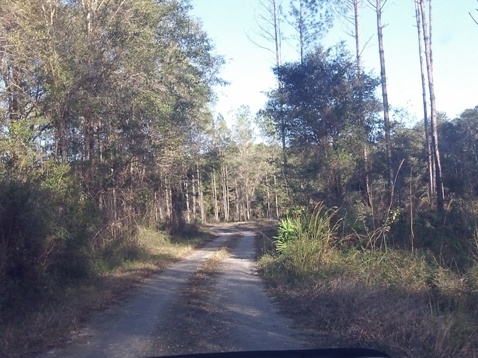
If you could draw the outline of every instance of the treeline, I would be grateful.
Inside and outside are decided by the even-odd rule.
[[[86,278],[95,274],[95,267],[115,265],[118,255],[127,258],[129,239],[138,225],[178,232],[186,230],[189,224],[211,221],[247,220],[259,216],[277,217],[284,198],[280,189],[283,183],[274,166],[276,151],[273,147],[257,144],[252,133],[252,116],[245,107],[236,114],[238,125],[231,133],[222,117],[214,121],[208,107],[214,97],[212,87],[222,83],[218,75],[222,61],[198,21],[189,15],[190,5],[188,1],[118,0],[101,1],[29,0],[23,1],[7,0],[0,3],[0,306],[4,311],[32,298],[37,299],[74,280]]]
[[[435,102],[432,59],[432,1],[418,0],[409,2],[411,10],[415,6],[418,39],[417,44],[417,68],[421,68],[422,77],[416,77],[416,86],[423,89],[423,122],[410,126],[407,112],[392,108],[393,98],[388,98],[386,72],[394,69],[385,67],[386,54],[382,46],[387,38],[383,30],[382,16],[386,9],[387,0],[367,1],[353,0],[341,2],[330,0],[318,1],[293,1],[262,0],[258,42],[273,53],[276,61],[274,68],[278,86],[269,93],[267,105],[259,114],[269,134],[281,148],[281,165],[290,205],[306,205],[322,202],[328,207],[339,207],[347,225],[347,232],[375,247],[395,240],[401,245],[414,250],[417,245],[443,253],[449,249],[450,253],[446,260],[464,265],[472,259],[469,253],[474,246],[473,240],[477,217],[476,206],[477,189],[474,157],[476,140],[473,128],[477,120],[477,108],[464,109],[459,118],[451,119],[436,110],[441,106]],[[361,19],[364,11],[371,11],[376,16],[378,47],[377,57],[380,61],[380,78],[362,66]],[[327,49],[323,45],[323,36],[340,17],[348,26],[355,45],[350,53],[343,43]],[[297,49],[296,60],[284,62],[282,49],[286,43]]]
[[[277,143],[285,140],[282,163],[292,203],[299,205],[323,202],[329,207],[340,207],[348,222],[351,230],[364,235],[381,230],[381,235],[374,235],[378,241],[394,236],[413,246],[415,236],[419,245],[434,245],[430,236],[436,236],[435,243],[463,247],[470,244],[476,220],[475,204],[478,193],[477,180],[477,140],[475,127],[478,123],[478,108],[465,110],[458,118],[450,119],[443,112],[438,115],[438,134],[446,201],[446,210],[440,214],[429,189],[428,152],[423,124],[419,123],[412,127],[391,121],[391,162],[394,174],[392,186],[388,185],[387,149],[381,116],[383,109],[376,95],[376,89],[380,82],[371,75],[358,71],[352,56],[341,46],[325,51],[320,49],[305,56],[302,62],[284,64],[276,69],[280,83],[279,88],[271,93],[266,109],[261,113]],[[450,233],[451,227],[460,228],[460,235]],[[390,231],[390,226],[402,224],[399,231]],[[462,228],[468,228],[467,235],[463,236]],[[425,235],[426,228],[432,231]]]

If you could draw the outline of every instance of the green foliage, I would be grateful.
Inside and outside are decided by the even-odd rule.
[[[365,128],[370,131],[373,125],[373,115],[378,109],[374,91],[378,84],[377,80],[370,75],[362,74],[361,81],[358,81],[356,69],[350,56],[342,47],[323,51],[319,49],[314,53],[309,54],[302,63],[288,63],[275,70],[282,84],[280,91],[272,94],[268,105],[271,112],[278,106],[277,102],[284,101],[283,105],[287,109],[285,113],[287,120],[287,133],[290,143],[295,146],[314,145],[323,145],[323,140],[328,137],[335,143],[339,139],[341,134],[349,132],[361,132]],[[366,108],[366,114],[362,119],[357,114]]]
[[[0,251],[0,288],[2,299],[0,303],[0,310],[30,299],[32,295],[40,297],[49,294],[51,289],[76,279],[82,279],[90,275],[90,261],[88,253],[88,239],[91,227],[94,223],[94,212],[89,201],[84,198],[67,168],[63,166],[52,166],[44,181],[36,180],[20,182],[10,178],[3,178],[0,182],[0,236],[1,240]]]
[[[279,220],[278,234],[275,238],[274,236],[276,249],[280,254],[286,251],[290,243],[298,239],[301,229],[301,222],[299,218],[293,218],[287,217]]]
[[[201,133],[211,115],[205,108],[212,96],[212,86],[220,82],[217,75],[222,60],[214,54],[210,41],[198,22],[189,15],[189,2],[140,0],[85,1],[77,2],[27,0],[20,2],[8,0],[1,4],[0,29],[4,42],[0,72],[0,80],[4,85],[0,93],[2,113],[0,159],[6,164],[0,170],[27,178],[31,169],[41,167],[48,161],[63,163],[73,169],[75,178],[82,187],[84,195],[94,199],[97,211],[104,211],[109,221],[126,220],[128,224],[146,215],[152,196],[162,196],[171,187],[180,188],[182,179],[191,164],[191,158],[201,150],[190,146]],[[45,175],[52,181],[51,175],[35,170],[35,174]]]
[[[189,2],[141,0],[79,1],[5,0],[0,6],[0,32],[3,36],[0,69],[0,244],[0,309],[40,292],[46,295],[96,273],[90,263],[102,261],[110,268],[141,258],[144,252],[133,238],[137,222],[155,227],[170,222],[182,230],[184,199],[183,179],[203,148],[192,145],[202,134],[211,116],[206,106],[212,97],[212,86],[221,82],[217,76],[222,60],[214,54],[212,44],[198,22],[189,15]]]
[[[286,146],[284,155],[289,158],[286,173],[294,195],[304,204],[309,198],[300,198],[304,193],[310,195],[318,192],[325,193],[332,205],[340,205],[342,201],[351,190],[364,185],[364,148],[377,130],[376,121],[376,114],[380,108],[375,95],[375,90],[379,82],[373,76],[362,71],[359,77],[355,64],[350,55],[340,45],[327,50],[318,49],[306,55],[303,61],[284,64],[275,70],[281,85],[278,89],[270,93],[268,102],[262,116],[272,120],[277,134],[283,136]]]
[[[288,269],[293,278],[297,276],[305,279],[307,275],[320,269],[324,263],[328,260],[337,237],[338,224],[333,222],[336,211],[335,209],[326,210],[324,205],[320,202],[311,213],[304,207],[297,207],[292,210],[286,218],[280,220],[278,230],[278,234],[275,238],[276,249],[279,254],[280,260]]]
[[[442,154],[444,183],[451,192],[463,196],[471,195],[475,197],[478,192],[478,188],[476,184],[476,178],[478,174],[477,160],[478,156],[478,106],[473,109],[467,109],[457,118],[450,121],[445,121],[439,125],[440,137],[440,149]]]

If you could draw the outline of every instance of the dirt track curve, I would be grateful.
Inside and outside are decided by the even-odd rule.
[[[97,315],[79,332],[74,336],[66,347],[52,350],[39,357],[134,357],[157,356],[191,353],[260,350],[291,349],[311,347],[311,337],[304,336],[292,328],[292,321],[279,314],[276,305],[265,293],[262,281],[255,271],[255,234],[251,231],[242,231],[232,228],[218,230],[219,236],[204,247],[196,251],[184,260],[175,264],[165,271],[151,278],[140,287],[132,291],[123,302]],[[224,263],[222,272],[209,285],[206,296],[201,298],[201,307],[191,309],[191,302],[185,302],[184,293],[187,288],[188,279],[193,275],[203,262],[219,248],[227,244],[233,240],[229,256]]]

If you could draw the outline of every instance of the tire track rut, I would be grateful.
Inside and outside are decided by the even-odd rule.
[[[130,292],[123,302],[99,314],[73,338],[66,348],[50,350],[39,358],[54,357],[87,358],[92,357],[137,357],[210,352],[286,349],[296,349],[310,347],[311,337],[305,337],[292,328],[292,320],[279,314],[277,306],[266,294],[264,286],[255,269],[256,238],[253,232],[230,228],[215,230],[220,236],[182,261],[148,280],[139,288]],[[211,268],[207,260],[216,252],[226,246],[230,254],[220,257]]]
[[[221,236],[207,244],[193,253],[184,260],[176,263],[163,272],[147,280],[137,289],[132,290],[120,304],[116,305],[97,315],[82,329],[73,337],[66,347],[51,350],[39,356],[41,358],[55,357],[76,358],[111,357],[137,357],[150,355],[151,337],[158,327],[166,326],[170,318],[168,314],[179,300],[180,293],[186,284],[189,277],[197,271],[198,267],[220,247],[224,245],[230,238],[227,233]]]

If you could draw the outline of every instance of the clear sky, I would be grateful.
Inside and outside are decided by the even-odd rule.
[[[200,19],[206,32],[215,44],[217,53],[224,56],[226,62],[221,76],[231,84],[217,90],[218,100],[214,112],[228,116],[228,112],[244,105],[249,105],[254,113],[261,108],[267,99],[263,93],[274,87],[274,77],[271,69],[275,60],[271,53],[260,48],[248,39],[248,35],[252,38],[257,30],[256,16],[259,9],[259,0],[192,0],[193,9],[192,15]],[[470,17],[469,12],[475,13],[478,19],[478,2],[474,0],[435,0],[433,11],[433,48],[436,95],[438,111],[446,112],[451,119],[466,109],[478,106],[478,27]],[[394,107],[407,109],[412,116],[411,120],[421,120],[421,88],[414,4],[414,0],[388,0],[383,16],[384,30],[384,42],[390,105]],[[376,33],[376,20],[374,12],[364,2],[362,13],[362,43],[369,41],[363,52],[363,65],[379,76],[379,60]],[[353,40],[346,32],[346,27],[343,21],[336,21],[335,25],[323,42],[323,46],[331,46],[342,40],[347,41],[351,52],[354,48]],[[297,60],[296,53],[291,45],[284,45],[285,61]]]

